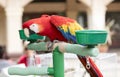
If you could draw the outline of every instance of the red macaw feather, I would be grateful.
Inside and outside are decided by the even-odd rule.
[[[74,23],[76,21],[67,17],[60,16],[56,15],[52,15],[51,18],[52,21],[51,22],[55,24],[53,25],[60,26],[64,24]]]

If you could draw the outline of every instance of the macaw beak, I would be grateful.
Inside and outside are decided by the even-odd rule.
[[[35,32],[30,29],[29,30],[29,35],[36,34]]]
[[[26,28],[23,29],[24,31],[25,36],[29,38],[32,34],[37,34],[35,32],[30,29]]]
[[[35,32],[28,29],[27,31],[28,31],[28,35],[26,36],[27,33],[26,34],[24,29],[21,30],[19,30],[20,39],[24,40],[28,40],[31,41],[29,40],[33,41],[34,39],[34,41],[39,40],[45,40],[45,36],[41,36],[36,34]]]

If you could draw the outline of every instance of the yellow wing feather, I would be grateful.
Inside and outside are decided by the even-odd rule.
[[[83,30],[82,26],[80,26],[77,22],[73,22],[75,23],[64,24],[61,26],[60,27],[64,32],[68,32],[69,29],[70,34],[75,35],[75,31],[78,30]]]

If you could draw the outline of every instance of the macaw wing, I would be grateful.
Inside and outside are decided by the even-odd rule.
[[[72,41],[76,43],[75,31],[78,30],[83,30],[83,28],[74,20],[67,17],[60,16],[54,15],[52,15],[51,18],[51,20],[50,20],[52,24],[56,27],[57,27],[57,28],[67,40]]]

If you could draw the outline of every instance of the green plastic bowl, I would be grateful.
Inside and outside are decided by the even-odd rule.
[[[78,44],[89,45],[93,45],[102,44],[106,42],[107,34],[108,33],[104,30],[78,30],[74,33],[76,33],[76,37],[77,41]]]

